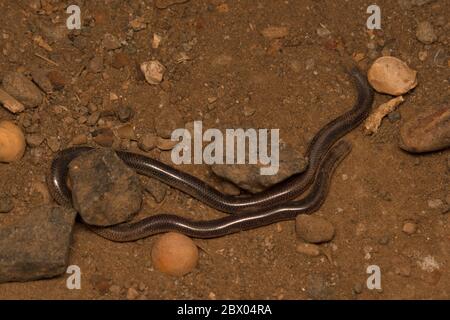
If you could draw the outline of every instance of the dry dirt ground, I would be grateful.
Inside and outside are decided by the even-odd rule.
[[[156,8],[153,1],[59,1],[41,0],[41,7],[29,7],[40,2],[0,0],[2,23],[0,27],[0,73],[13,70],[27,72],[35,67],[61,71],[66,81],[64,89],[49,95],[40,107],[25,112],[38,126],[37,130],[44,138],[57,137],[64,149],[77,134],[89,134],[89,126],[79,119],[89,102],[105,109],[120,103],[131,106],[136,113],[130,122],[138,134],[152,132],[162,108],[177,108],[186,121],[203,120],[204,127],[227,128],[239,127],[280,128],[280,137],[303,153],[309,140],[324,124],[349,108],[355,100],[355,90],[340,66],[342,57],[362,52],[367,57],[358,64],[365,70],[374,58],[388,51],[418,71],[420,85],[407,95],[399,110],[402,118],[398,121],[385,119],[378,134],[368,137],[358,128],[346,137],[354,144],[352,152],[335,173],[329,196],[317,215],[328,219],[336,227],[336,236],[331,242],[321,245],[324,255],[312,258],[296,252],[295,223],[291,221],[215,239],[194,241],[202,248],[198,267],[184,278],[167,277],[152,268],[150,253],[155,236],[132,243],[113,243],[98,237],[79,223],[75,229],[70,261],[82,269],[82,290],[67,290],[65,274],[51,280],[0,284],[0,299],[125,299],[129,287],[135,287],[142,299],[429,299],[450,299],[450,215],[429,206],[429,200],[447,198],[449,183],[449,151],[420,155],[407,154],[398,148],[398,129],[402,122],[413,118],[420,112],[449,102],[449,39],[450,1],[376,1],[382,11],[382,30],[371,33],[366,30],[367,8],[373,1],[315,1],[311,0],[257,1],[192,0],[163,9]],[[48,200],[43,183],[50,162],[54,154],[44,142],[36,151],[29,148],[20,163],[0,164],[0,192],[14,195],[15,210],[0,217],[0,222]],[[171,188],[161,205],[147,196],[142,214],[166,212],[206,219],[223,215]],[[167,67],[164,84],[157,86],[146,84],[136,65],[154,57]],[[78,32],[64,31],[66,6],[76,3],[81,7],[83,26]],[[439,39],[430,46],[416,40],[415,29],[419,21],[434,22]],[[368,290],[366,268],[375,264],[381,268],[381,290]],[[287,26],[290,34],[279,40],[269,40],[260,34],[266,26]],[[212,183],[218,183],[206,165],[181,166],[181,168]],[[102,47],[102,39],[107,32],[125,41],[120,49],[109,51]],[[103,71],[94,74],[87,66],[95,55],[104,56]],[[148,27],[135,33],[129,31],[129,21],[143,16]],[[113,56],[122,51],[127,58],[122,69],[112,66]],[[411,236],[402,231],[404,222],[415,222],[419,229]],[[52,48],[51,52],[39,46],[32,38],[40,34]],[[160,47],[154,50],[150,43],[154,33],[164,35]],[[0,119],[22,120],[0,107]],[[387,101],[387,96],[376,94],[375,105]],[[329,29],[330,35],[317,34],[322,25]],[[57,62],[57,66],[38,57],[36,53]],[[177,60],[183,52],[190,58],[186,62]],[[421,61],[418,54],[424,50],[428,56]],[[110,101],[110,92],[119,96],[117,101]],[[160,157],[160,151],[151,151],[151,156]],[[211,106],[208,97],[218,97]]]

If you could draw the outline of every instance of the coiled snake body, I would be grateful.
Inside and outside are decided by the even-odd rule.
[[[373,92],[366,79],[356,67],[349,71],[357,88],[358,98],[353,108],[327,124],[315,135],[308,148],[306,155],[309,160],[307,171],[292,177],[262,192],[250,196],[240,197],[225,195],[197,178],[155,160],[142,155],[116,150],[117,155],[129,166],[139,173],[159,180],[195,198],[220,211],[233,214],[218,219],[206,221],[196,221],[169,214],[161,214],[148,217],[138,222],[122,224],[110,227],[102,227],[88,226],[92,231],[105,238],[119,242],[137,240],[160,232],[177,231],[193,237],[204,238],[218,237],[238,231],[250,229],[280,221],[295,218],[298,214],[315,212],[321,205],[327,194],[333,170],[345,157],[350,152],[351,144],[345,141],[337,141],[357,126],[368,116],[373,100]],[[68,165],[74,158],[93,149],[89,147],[76,147],[62,150],[52,162],[47,181],[51,195],[60,205],[72,207],[71,193],[66,184]],[[301,195],[312,183],[312,188],[306,197],[297,201],[289,201]]]

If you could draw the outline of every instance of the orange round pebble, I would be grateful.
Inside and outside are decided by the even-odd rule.
[[[196,266],[198,261],[198,248],[190,238],[181,234],[173,232],[169,232],[161,236],[154,244],[152,250],[152,262],[154,267],[161,272],[173,276],[182,276],[187,274],[193,270]]]

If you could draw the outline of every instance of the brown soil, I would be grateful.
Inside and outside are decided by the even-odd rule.
[[[366,10],[371,1],[254,1],[194,0],[162,10],[155,8],[152,1],[126,1],[114,0],[92,1],[41,1],[44,9],[39,13],[29,7],[30,1],[0,1],[2,16],[0,73],[13,70],[30,71],[34,66],[60,71],[66,80],[65,88],[50,95],[40,107],[25,113],[39,116],[39,133],[45,137],[59,137],[64,149],[76,134],[89,132],[88,126],[77,122],[79,108],[90,102],[105,108],[121,103],[131,106],[136,111],[131,123],[139,134],[153,132],[161,101],[169,101],[168,107],[178,108],[186,121],[202,120],[205,127],[229,128],[233,127],[280,128],[281,138],[303,152],[309,140],[324,124],[349,108],[355,100],[355,90],[341,67],[343,58],[359,52],[367,54],[370,35],[365,26],[367,17]],[[449,258],[450,254],[450,216],[428,206],[429,199],[447,199],[449,183],[448,151],[419,155],[406,154],[398,148],[398,128],[402,122],[449,101],[449,69],[446,57],[442,66],[439,58],[449,48],[448,26],[435,26],[440,39],[431,45],[425,46],[416,39],[415,30],[418,21],[450,21],[450,0],[440,0],[406,10],[396,1],[379,0],[382,13],[382,31],[374,32],[375,42],[384,41],[384,46],[419,72],[419,85],[406,98],[400,109],[402,119],[397,122],[384,121],[378,133],[372,137],[365,136],[359,128],[346,137],[353,143],[353,151],[336,171],[328,199],[317,214],[331,221],[336,228],[336,235],[332,242],[320,246],[326,255],[311,257],[297,253],[294,222],[287,222],[216,239],[194,241],[202,248],[198,268],[182,279],[165,276],[152,268],[150,255],[155,236],[132,243],[114,243],[100,238],[78,223],[75,229],[70,263],[80,266],[82,273],[82,290],[67,290],[65,275],[54,279],[22,283],[0,284],[0,299],[25,298],[88,299],[125,298],[128,287],[137,287],[141,297],[151,299],[207,298],[228,299],[301,299],[312,298],[357,299],[450,298]],[[15,210],[0,217],[0,223],[46,200],[44,191],[39,192],[53,154],[44,142],[41,155],[32,155],[30,147],[20,163],[0,164],[0,192],[15,195]],[[142,214],[167,212],[205,219],[222,215],[172,188],[161,206],[147,196]],[[65,7],[74,2],[82,8],[83,29],[79,33],[68,37],[84,43],[75,48],[67,37],[53,41],[37,26],[45,22],[53,28],[66,22]],[[127,40],[128,22],[139,15],[145,17],[149,23],[146,29],[136,32],[119,51],[129,56],[121,70],[112,67],[112,53],[102,49],[101,41],[106,32]],[[143,80],[136,65],[155,57],[167,67],[164,84],[152,87]],[[382,273],[382,290],[368,290],[366,284],[368,265],[379,265]],[[269,25],[289,27],[289,34],[281,40],[267,40],[259,32]],[[182,166],[180,168],[216,184],[206,165]],[[84,69],[95,53],[104,55],[104,71],[96,74]],[[51,53],[40,47],[31,38],[40,34],[54,48]],[[413,220],[418,226],[417,233],[409,235],[401,231],[404,223]],[[155,32],[164,35],[160,49],[151,49],[151,40]],[[0,119],[18,120],[16,116],[0,107]],[[316,31],[322,23],[331,33],[330,37],[320,37]],[[190,60],[178,65],[175,61],[179,52],[186,52]],[[257,109],[252,116],[244,116],[244,104]],[[35,52],[59,63],[57,67],[37,57]],[[68,107],[68,113],[55,114],[55,105]],[[389,97],[377,94],[375,105],[387,101]],[[121,287],[119,295],[108,291],[111,284]],[[109,102],[110,91],[119,95],[119,102]],[[426,61],[419,60],[419,51],[429,52]],[[366,69],[372,59],[366,57],[359,65]],[[64,124],[63,119],[70,115],[76,119],[74,123]],[[434,259],[438,266],[426,269],[426,262]],[[208,102],[208,97],[219,97],[212,108]]]

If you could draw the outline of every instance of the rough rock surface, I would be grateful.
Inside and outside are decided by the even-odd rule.
[[[69,167],[69,175],[72,185],[72,195],[74,207],[78,211],[85,222],[92,225],[103,226],[108,226],[124,222],[129,220],[138,212],[141,207],[142,201],[142,189],[139,178],[135,172],[123,163],[113,150],[109,149],[99,149],[84,154],[72,161]]]
[[[4,90],[21,102],[28,108],[33,108],[37,106],[42,102],[43,96],[41,92],[36,85],[22,74],[17,72],[8,72],[4,77],[2,83]]]
[[[278,172],[274,175],[261,175],[260,169],[264,166],[258,164],[254,165],[246,164],[215,164],[211,166],[212,171],[218,176],[233,183],[243,189],[252,193],[256,193],[266,189],[271,186],[282,181],[291,176],[302,172],[306,169],[308,162],[302,155],[287,144],[280,143],[280,160]]]
[[[76,213],[73,209],[66,209],[62,207],[46,205],[35,208],[29,213],[19,218],[11,223],[0,227],[0,283],[12,281],[26,281],[53,277],[65,273],[68,262],[73,226],[75,221]]]
[[[446,106],[434,111],[418,115],[418,117],[404,123],[400,130],[400,147],[407,151],[417,153],[435,151],[447,148],[450,146],[450,106]]]

